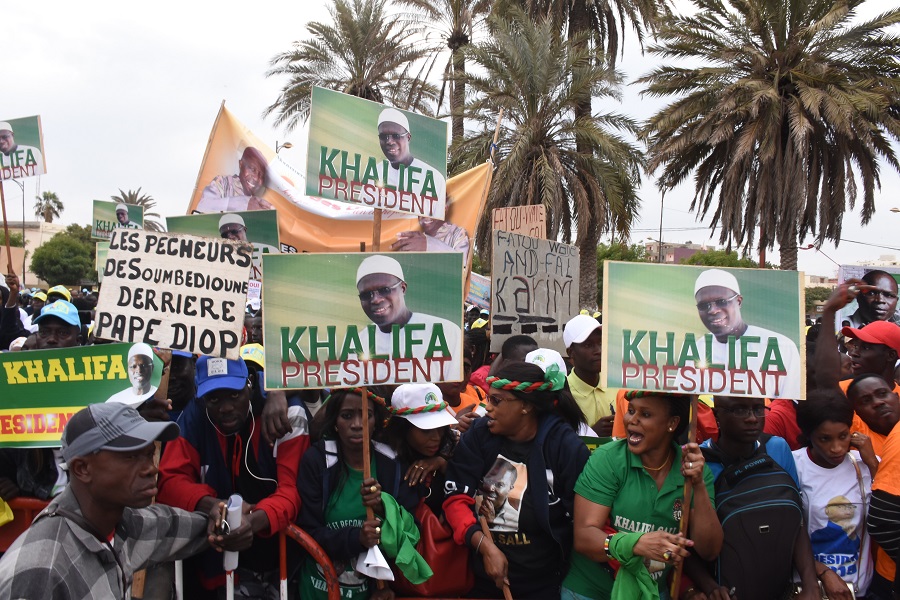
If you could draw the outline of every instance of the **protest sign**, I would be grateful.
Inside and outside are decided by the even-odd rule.
[[[896,310],[898,301],[898,281],[900,281],[900,267],[883,267],[852,265],[841,265],[838,274],[838,283],[843,283],[850,279],[860,279],[869,284],[875,286],[879,289],[862,292],[850,303],[840,311],[840,320],[838,324],[848,321],[851,327],[858,328],[877,320],[889,321],[900,325],[900,313]]]
[[[129,376],[129,353],[133,344],[104,344],[69,348],[0,353],[0,396],[4,399],[0,414],[0,447],[58,447],[63,428],[70,417],[84,406],[116,398],[120,402],[124,396],[129,396],[128,403],[134,405],[152,396],[159,384],[163,368],[163,362],[156,356],[147,357],[144,368],[134,370],[134,378]],[[136,351],[130,361],[137,363],[144,354]],[[146,392],[142,388],[149,368],[149,385]],[[140,395],[133,391],[139,387]]]
[[[42,175],[47,172],[45,160],[40,116],[32,116],[23,118],[0,120],[0,181],[12,179],[20,179]]]
[[[388,107],[382,104],[314,86],[311,101],[306,180],[306,195],[375,208],[414,214],[443,220],[445,215],[446,189],[447,122]]]
[[[286,162],[222,106],[216,119],[188,212],[193,213],[277,209],[282,253],[357,252],[361,242],[372,244],[374,210],[368,207],[306,196],[302,189],[303,174]],[[379,242],[382,251],[452,250],[465,253],[467,265],[476,224],[480,215],[482,195],[489,185],[491,173],[489,162],[451,178],[447,183],[447,205],[444,221],[388,210],[384,211]],[[244,194],[239,175],[245,152],[249,157],[258,153],[266,164],[263,186],[254,189],[252,197]]]
[[[95,247],[95,269],[97,273],[97,280],[98,284],[102,284],[103,280],[103,272],[109,250],[109,242],[96,242]]]
[[[491,351],[499,352],[505,340],[514,335],[525,334],[534,338],[540,347],[551,348],[565,354],[561,332],[566,322],[579,311],[579,256],[577,247],[495,229],[493,233],[493,249],[491,283]]]
[[[104,283],[99,294],[94,334],[97,338],[131,342],[144,342],[155,346],[232,359],[238,358],[253,247],[249,243],[193,236],[120,229],[113,232],[103,273]]]
[[[805,399],[805,356],[802,333],[804,305],[802,276],[800,272],[762,269],[732,269],[607,261],[604,266],[603,368],[601,372],[601,386],[607,387],[700,394],[800,399]]]
[[[251,279],[259,282],[262,278],[262,255],[280,252],[278,233],[277,213],[273,210],[260,210],[229,213],[167,217],[167,224],[169,233],[181,233],[209,237],[215,237],[250,242],[253,248],[253,266],[251,270]]]
[[[267,255],[263,258],[265,273],[263,307],[267,389],[294,389],[389,384],[458,381],[462,379],[462,266],[460,253],[410,253],[378,254],[333,254]]]
[[[120,228],[129,229],[143,229],[143,207],[139,205],[131,205],[109,201],[93,200],[93,214],[91,234],[92,239],[108,241],[113,230]]]
[[[466,302],[476,306],[480,309],[490,309],[490,278],[473,272],[470,276],[469,287],[466,298]]]
[[[527,206],[517,206],[493,209],[492,214],[492,230],[501,230],[513,233],[517,233],[531,237],[546,239],[546,224],[545,207],[541,205],[529,205]]]

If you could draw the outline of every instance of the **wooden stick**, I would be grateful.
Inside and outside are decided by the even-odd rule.
[[[686,539],[688,528],[693,496],[692,479],[685,479],[683,490],[683,499],[682,514],[680,524],[680,532]],[[698,404],[698,395],[691,395],[690,418],[690,423],[688,429],[688,444],[696,441],[697,418]],[[676,566],[673,576],[670,591],[671,598],[678,598],[678,593],[684,561],[683,560]]]
[[[362,417],[363,439],[363,476],[364,480],[371,477],[370,450],[369,418],[368,411],[368,407],[369,401],[368,396],[367,387],[363,386],[360,390],[362,398]],[[371,506],[366,506],[366,519],[371,521],[374,517],[374,511]],[[378,589],[384,589],[385,583],[381,580],[376,580]]]
[[[374,209],[373,222],[373,235],[372,248],[374,252],[380,252],[380,240],[382,228],[382,209],[377,208]]]
[[[481,526],[482,534],[493,541],[492,535],[490,531],[488,526],[487,521],[484,515],[479,515],[479,521]],[[505,582],[502,589],[505,600],[513,600],[509,587]]]
[[[2,207],[2,215],[5,238],[5,245],[7,257],[7,274],[15,274],[12,263],[10,244],[10,236],[6,212],[4,188],[3,182],[0,180],[0,207]],[[24,282],[20,282],[20,292],[22,283]],[[23,215],[23,223],[24,221],[24,213]]]

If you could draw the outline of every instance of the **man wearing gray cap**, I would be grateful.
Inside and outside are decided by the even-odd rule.
[[[386,108],[380,114],[378,120],[378,133],[380,146],[391,167],[387,171],[387,181],[382,183],[394,189],[415,193],[417,199],[423,196],[436,199],[446,197],[446,181],[441,172],[421,160],[414,157],[410,149],[411,136],[408,118],[400,111],[393,108]]]
[[[148,423],[133,408],[117,403],[100,403],[83,408],[69,420],[63,433],[61,450],[70,474],[70,485],[42,511],[31,525],[9,548],[0,561],[0,600],[27,598],[88,599],[129,597],[133,574],[151,564],[180,559],[204,549],[211,544],[220,549],[237,550],[247,547],[252,539],[247,524],[225,536],[212,535],[214,509],[209,516],[151,503],[157,492],[156,481],[158,470],[154,462],[154,441],[168,441],[178,436],[179,430],[175,423]]]
[[[383,255],[372,255],[361,261],[357,271],[357,289],[362,310],[374,324],[374,348],[377,355],[421,359],[449,356],[449,360],[442,361],[442,368],[430,369],[431,381],[458,381],[462,376],[461,335],[461,326],[448,320],[423,313],[411,311],[407,306],[405,297],[407,286],[401,264],[396,259]],[[363,348],[370,349],[369,329],[360,331],[360,338]],[[427,356],[433,341],[439,349]],[[399,329],[398,334],[393,332],[396,325]],[[400,343],[399,347],[394,347],[394,341]],[[406,326],[412,326],[408,332]]]
[[[45,166],[42,154],[39,148],[16,143],[12,125],[8,122],[0,122],[0,180],[28,177],[45,174]]]
[[[766,382],[765,396],[771,398],[800,399],[800,379],[805,376],[796,344],[785,335],[760,327],[745,323],[740,313],[743,300],[738,282],[734,275],[721,269],[708,269],[700,274],[695,283],[695,299],[700,320],[712,336],[704,336],[696,340],[700,358],[712,365],[758,373],[767,372],[780,372],[785,374],[774,378],[777,383],[772,386],[772,377],[755,376]],[[753,375],[743,377],[749,389]],[[711,342],[711,348],[707,349],[707,342]]]

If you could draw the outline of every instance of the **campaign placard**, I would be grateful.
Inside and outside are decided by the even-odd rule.
[[[540,347],[551,348],[565,354],[562,333],[565,323],[579,312],[579,254],[576,246],[494,229],[491,283],[491,351],[499,352],[505,340],[514,335],[525,334],[534,338]]]
[[[849,304],[840,311],[839,315],[838,328],[845,322],[853,328],[860,328],[874,321],[888,321],[900,325],[900,311],[897,311],[898,295],[898,281],[900,281],[900,267],[847,265],[841,265],[839,269],[838,278],[839,283],[843,283],[850,279],[859,279],[877,289],[863,291]]]
[[[295,389],[345,387],[366,385],[458,381],[462,379],[462,266],[460,253],[401,253],[385,254],[332,254],[264,255],[263,314],[267,389]]]
[[[546,212],[543,204],[538,205],[516,206],[493,209],[492,214],[492,230],[501,230],[513,233],[517,233],[531,237],[546,239]]]
[[[466,303],[474,305],[481,309],[485,309],[490,310],[490,279],[489,277],[472,272],[470,276],[469,287],[466,297]]]
[[[253,248],[253,265],[250,276],[253,281],[262,281],[262,255],[273,253],[280,253],[277,214],[276,210],[262,210],[225,213],[167,217],[167,225],[169,233],[179,233],[249,242]]]
[[[606,261],[604,265],[604,303],[602,386],[681,393],[776,398],[805,399],[804,299],[802,273],[782,270],[723,268]]]
[[[447,122],[326,89],[315,87],[312,93],[306,179],[306,193],[312,196],[374,208],[413,214],[444,220],[446,202]]]
[[[12,179],[20,179],[42,175],[47,172],[45,160],[40,115],[13,119],[0,120],[0,181]]]
[[[0,353],[0,396],[4,399],[0,414],[0,447],[58,447],[63,429],[71,416],[83,407],[94,403],[114,401],[136,406],[153,396],[158,388],[164,364],[150,349],[142,344],[102,344],[69,348]],[[133,362],[136,368],[128,369]]]
[[[143,229],[143,207],[139,205],[133,205],[100,200],[93,200],[93,215],[91,233],[92,239],[107,241],[114,229]]]
[[[118,229],[113,232],[103,272],[104,283],[99,294],[94,334],[99,339],[132,342],[144,342],[155,346],[232,359],[238,357],[253,249],[249,243],[185,235]]]
[[[109,242],[96,242],[95,247],[95,268],[97,275],[97,280],[98,284],[103,284],[103,272],[109,250]]]

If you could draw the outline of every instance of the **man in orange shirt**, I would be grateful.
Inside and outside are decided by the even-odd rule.
[[[894,427],[884,446],[882,458],[872,486],[872,492],[868,517],[868,530],[872,538],[879,546],[876,561],[876,573],[870,586],[867,597],[881,599],[900,598],[900,592],[894,585],[897,561],[900,556],[900,519],[896,518],[900,510],[900,428]]]

